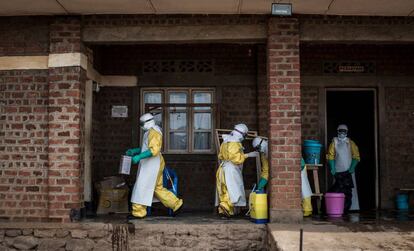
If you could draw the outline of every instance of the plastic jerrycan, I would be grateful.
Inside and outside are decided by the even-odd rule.
[[[257,224],[261,224],[268,223],[268,213],[267,194],[263,191],[254,191],[250,193],[249,198],[250,216],[252,221]]]

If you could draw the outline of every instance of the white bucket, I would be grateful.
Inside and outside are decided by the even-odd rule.
[[[122,174],[129,175],[130,173],[132,158],[129,156],[124,155],[121,157],[119,169],[119,174]]]

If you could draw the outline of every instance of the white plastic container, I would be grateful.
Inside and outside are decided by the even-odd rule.
[[[119,170],[119,174],[122,174],[129,175],[130,173],[132,158],[130,156],[122,155],[120,162]]]

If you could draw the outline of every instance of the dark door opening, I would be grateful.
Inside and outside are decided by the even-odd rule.
[[[361,160],[356,169],[356,179],[360,210],[368,210],[377,208],[376,199],[376,176],[376,126],[375,105],[376,99],[374,90],[327,90],[326,102],[327,128],[327,148],[332,140],[337,134],[336,129],[339,124],[346,124],[349,129],[348,136],[356,143],[359,148]]]

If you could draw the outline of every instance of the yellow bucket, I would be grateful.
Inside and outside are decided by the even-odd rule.
[[[249,196],[249,200],[250,216],[253,222],[257,224],[263,224],[268,222],[268,209],[267,198],[267,194],[263,192],[255,191],[257,192],[251,192]]]

